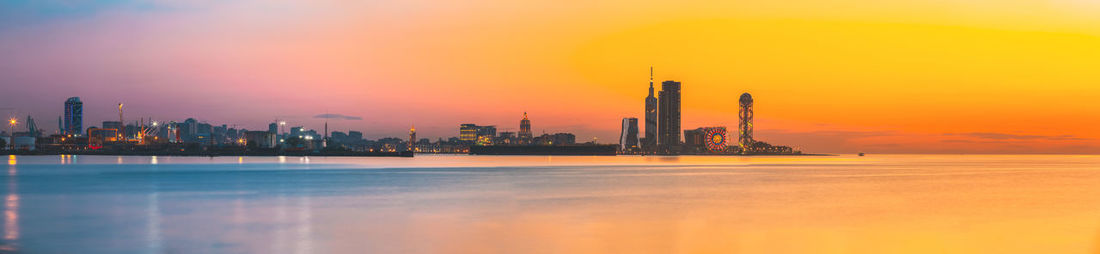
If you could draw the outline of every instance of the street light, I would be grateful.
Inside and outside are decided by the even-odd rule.
[[[9,119],[9,145],[12,150],[14,150],[14,127],[17,123],[17,119],[13,117]]]

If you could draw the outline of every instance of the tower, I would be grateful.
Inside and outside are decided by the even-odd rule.
[[[529,143],[533,136],[531,130],[531,126],[530,121],[527,116],[527,112],[524,111],[523,118],[520,122],[520,128],[519,132],[517,136],[519,140],[524,143]]]
[[[672,154],[677,152],[680,144],[681,126],[681,83],[675,81],[670,80],[662,82],[662,91],[659,92],[658,119],[658,152],[666,154]]]
[[[414,146],[415,148],[416,136],[416,132],[415,127],[413,124],[410,128],[409,134],[409,138],[408,147],[409,151],[415,151]]]
[[[743,93],[739,99],[739,111],[738,140],[743,152],[746,151],[748,146],[752,145],[753,141],[753,97],[748,93]]]
[[[117,106],[118,107],[119,117],[119,128],[117,133],[119,140],[119,141],[123,141],[126,132],[125,131],[125,124],[123,116],[123,103],[119,102]]]
[[[645,125],[644,144],[641,144],[642,148],[648,153],[653,153],[656,151],[658,140],[658,99],[654,96],[653,73],[653,69],[651,66],[648,95],[645,100],[645,112],[644,117]]]
[[[624,152],[633,152],[637,150],[638,146],[638,118],[622,118],[622,127],[620,135],[620,149]]]
[[[64,127],[63,134],[76,136],[80,136],[83,132],[82,118],[83,108],[83,103],[81,102],[79,97],[71,97],[66,100],[64,104]]]

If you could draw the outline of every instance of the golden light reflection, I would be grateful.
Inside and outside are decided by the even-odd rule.
[[[15,165],[17,163],[17,159],[16,155],[9,155],[8,160],[8,164],[11,165]]]
[[[6,242],[0,246],[0,250],[9,251],[16,251],[12,243],[20,238],[20,234],[19,215],[20,197],[18,193],[16,178],[17,170],[15,163],[15,155],[9,156],[8,183],[7,181],[8,188],[4,203],[4,227],[3,238]]]

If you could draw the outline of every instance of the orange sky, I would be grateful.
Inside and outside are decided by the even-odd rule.
[[[757,136],[767,142],[796,146],[810,152],[979,153],[1099,153],[1100,81],[1100,3],[1088,0],[948,1],[883,1],[861,0],[805,1],[434,1],[415,0],[354,3],[347,1],[142,1],[71,7],[87,14],[43,15],[14,18],[11,26],[0,26],[0,52],[12,57],[0,64],[0,81],[13,92],[0,97],[48,123],[59,114],[60,102],[71,95],[84,97],[91,126],[112,116],[111,106],[125,100],[135,115],[174,120],[189,117],[259,129],[276,117],[319,130],[322,121],[308,116],[327,112],[364,117],[364,121],[331,121],[331,128],[364,130],[370,137],[403,136],[409,125],[416,124],[421,137],[455,137],[459,123],[493,124],[505,131],[515,131],[523,111],[529,111],[536,132],[575,132],[581,142],[597,137],[603,142],[616,141],[620,117],[641,117],[650,66],[655,66],[657,81],[671,79],[683,82],[683,127],[736,126],[736,96],[747,91],[756,97]]]

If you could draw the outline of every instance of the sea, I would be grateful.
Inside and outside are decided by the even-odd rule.
[[[0,253],[1100,253],[1100,155],[871,155],[863,156],[509,156],[419,155],[413,158],[357,157],[197,157],[57,155],[51,156],[7,156],[5,172],[0,172]]]

